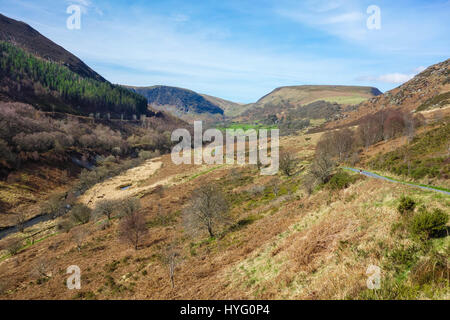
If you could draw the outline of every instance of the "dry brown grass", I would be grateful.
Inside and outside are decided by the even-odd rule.
[[[0,299],[74,299],[77,292],[67,290],[65,269],[71,265],[78,265],[82,271],[82,294],[100,299],[325,299],[356,298],[366,287],[366,268],[371,264],[382,266],[386,259],[383,252],[409,242],[391,233],[392,225],[402,219],[396,210],[396,201],[403,193],[412,193],[431,206],[445,208],[447,202],[431,193],[426,193],[400,185],[369,179],[360,180],[347,189],[331,193],[327,190],[318,191],[308,198],[302,191],[289,195],[281,196],[266,202],[251,201],[236,205],[231,212],[235,222],[249,218],[251,222],[231,231],[225,230],[218,239],[193,238],[187,237],[182,226],[180,213],[193,190],[200,184],[230,180],[229,192],[238,195],[254,185],[268,185],[272,179],[259,176],[255,168],[239,168],[240,176],[254,176],[253,181],[237,188],[230,177],[232,167],[226,166],[198,176],[205,169],[192,166],[176,167],[168,159],[163,157],[163,166],[141,185],[153,185],[169,177],[173,183],[166,184],[163,193],[147,193],[141,198],[142,212],[149,223],[162,212],[170,217],[162,223],[152,224],[138,252],[120,242],[117,236],[119,220],[113,219],[109,228],[103,229],[94,221],[86,225],[91,231],[84,240],[82,250],[78,251],[70,233],[55,234],[26,248],[16,256],[0,261],[0,283],[8,283]],[[183,263],[178,266],[175,277],[175,289],[171,286],[166,265],[161,262],[161,252],[169,243],[177,242]],[[31,276],[33,267],[41,256],[51,259],[53,272],[48,280],[39,284]],[[289,141],[291,148],[299,154],[308,148]]]

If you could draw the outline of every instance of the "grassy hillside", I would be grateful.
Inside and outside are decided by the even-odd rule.
[[[428,181],[438,180],[445,181],[450,178],[450,143],[448,137],[450,137],[450,118],[446,119],[434,127],[419,134],[411,142],[398,147],[394,150],[386,153],[379,153],[368,161],[368,165],[373,169],[391,172],[397,175],[413,179],[417,181],[421,181],[425,179]]]
[[[256,102],[255,106],[263,106],[268,103],[277,104],[282,102],[291,104],[296,106],[308,104],[315,101],[321,100],[329,102],[334,102],[345,105],[356,104],[380,94],[382,93],[377,89],[370,87],[346,86],[320,86],[308,85],[306,86],[294,86],[277,88],[273,91]]]
[[[356,178],[345,184],[335,183],[341,179],[331,179],[329,183],[319,186],[309,196],[303,188],[304,173],[289,178],[282,175],[271,177],[260,176],[256,167],[174,165],[168,155],[153,161],[161,164],[157,171],[150,175],[136,175],[126,196],[139,196],[148,231],[137,251],[119,237],[121,218],[116,215],[106,226],[104,218],[74,226],[68,233],[51,229],[39,235],[34,244],[24,237],[39,230],[39,226],[25,230],[22,249],[11,258],[5,250],[0,256],[0,282],[2,286],[1,297],[11,299],[25,298],[72,299],[448,299],[450,295],[445,263],[449,248],[449,237],[438,233],[423,234],[420,223],[424,217],[446,209],[450,205],[447,196],[366,178]],[[192,193],[198,185],[219,184],[230,204],[231,221],[220,228],[215,237],[208,237],[205,233],[193,234],[187,232],[183,213]],[[299,157],[302,165],[310,163],[319,134],[282,138],[282,146]],[[81,268],[84,280],[82,290],[75,292],[67,290],[65,284],[65,267],[75,262]],[[372,291],[367,288],[367,267],[374,264],[382,269],[381,289]],[[176,248],[179,258],[172,287],[165,258],[168,248]],[[402,195],[409,195],[416,207],[402,205]],[[37,264],[49,272],[44,276],[35,272]],[[82,243],[77,245],[77,234],[85,234]],[[100,187],[96,193],[99,197],[104,193]],[[17,258],[26,263],[14,264]],[[406,214],[397,208],[408,208]],[[105,182],[105,190],[112,188]]]
[[[275,115],[280,119],[285,117],[287,113],[292,113],[292,109],[297,114],[302,113],[301,108],[308,106],[313,107],[315,103],[322,105],[324,102],[330,105],[339,104],[339,109],[358,104],[368,99],[372,98],[380,93],[378,89],[370,87],[344,86],[317,86],[309,85],[307,86],[295,86],[278,88],[260,99],[256,103],[247,105],[241,109],[241,113],[236,118],[236,120],[246,122],[263,120]],[[334,114],[330,117],[323,117],[323,119],[330,118],[339,113],[335,110]],[[330,109],[337,109],[333,107]]]

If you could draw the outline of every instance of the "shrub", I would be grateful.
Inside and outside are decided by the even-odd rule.
[[[448,276],[449,269],[448,268],[448,256],[432,251],[430,254],[423,258],[412,268],[411,273],[411,277],[412,281],[420,285],[423,285],[429,283],[437,282],[441,280],[445,280]]]
[[[413,212],[415,208],[416,204],[416,202],[411,198],[407,196],[402,196],[400,200],[400,202],[397,208],[398,212],[402,214],[407,214],[405,213]]]
[[[333,190],[337,190],[344,189],[350,186],[357,178],[358,177],[353,176],[346,172],[340,169],[337,173],[332,176],[328,183],[329,187]]]
[[[401,271],[401,270],[409,268],[415,263],[417,259],[418,249],[414,246],[406,247],[402,245],[394,250],[388,255],[389,259],[392,263],[392,265],[397,272]]]
[[[417,236],[426,238],[437,237],[441,236],[446,229],[446,225],[449,218],[448,214],[443,211],[439,209],[434,209],[431,213],[424,208],[422,208],[412,219],[410,223],[410,230],[412,234]]]
[[[77,204],[70,212],[70,216],[73,222],[81,224],[85,224],[89,222],[91,215],[92,210],[88,207],[82,204]]]
[[[73,228],[74,224],[70,219],[65,219],[58,222],[57,226],[57,230],[63,232],[68,232]]]
[[[139,152],[139,158],[143,160],[147,160],[153,158],[153,153],[149,151],[147,151],[143,150]]]

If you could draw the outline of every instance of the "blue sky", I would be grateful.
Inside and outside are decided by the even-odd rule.
[[[145,86],[161,84],[181,87],[239,102],[252,102],[279,86],[310,84],[330,84],[375,86],[384,91],[394,88],[428,66],[449,58],[450,44],[450,0],[415,1],[291,0],[207,0],[126,1],[122,0],[0,0],[0,13],[27,23],[49,38],[75,54],[112,83]],[[66,29],[67,7],[72,4],[82,6],[81,30]],[[366,23],[369,16],[366,9],[371,5],[379,6],[381,14],[381,30],[368,30]]]

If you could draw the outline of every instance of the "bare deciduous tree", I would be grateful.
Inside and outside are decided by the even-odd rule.
[[[37,261],[32,270],[32,275],[39,279],[44,278],[44,279],[48,279],[52,276],[52,272],[53,264],[47,257],[42,257]]]
[[[169,272],[169,276],[172,288],[172,290],[175,286],[174,278],[176,269],[177,267],[181,262],[182,258],[179,250],[176,246],[175,244],[171,244],[167,246],[162,254],[162,260],[163,264],[167,266]]]
[[[272,179],[270,183],[272,187],[272,192],[273,192],[275,196],[279,196],[278,195],[280,191],[280,180],[277,178],[273,178],[275,179]]]
[[[119,234],[122,239],[126,242],[130,243],[137,251],[138,249],[141,238],[146,235],[148,231],[148,229],[146,225],[146,221],[143,214],[139,211],[132,211],[125,214],[121,221],[119,225]]]
[[[279,167],[284,174],[289,177],[293,175],[295,172],[295,170],[299,161],[298,160],[292,153],[288,152],[282,152],[280,156]]]
[[[117,212],[118,208],[118,204],[116,201],[110,200],[103,200],[98,202],[94,211],[94,216],[96,217],[105,216],[108,220],[108,222],[112,218],[114,213]]]
[[[413,139],[415,135],[415,129],[416,123],[415,119],[411,116],[412,115],[408,113],[404,115],[404,122],[405,126],[404,131],[405,131],[405,135],[407,138],[408,143],[412,142]]]
[[[303,185],[308,195],[311,195],[313,192],[317,180],[313,174],[310,173],[305,176],[303,181]]]
[[[214,237],[216,229],[219,225],[230,221],[229,211],[229,207],[228,203],[219,187],[213,184],[207,184],[209,185],[204,185],[193,192],[191,200],[184,212],[184,221],[188,231],[194,232],[206,229],[210,237]]]
[[[321,153],[326,155],[330,157],[338,157],[339,161],[342,161],[348,158],[349,155],[354,146],[354,135],[352,131],[347,128],[336,130],[324,134],[319,141],[316,148],[318,154]]]
[[[369,115],[364,118],[358,127],[358,131],[357,135],[361,140],[362,145],[367,148],[371,145],[380,141],[383,139],[383,127],[382,123],[378,117],[374,115]]]
[[[339,158],[339,162],[347,159],[351,151],[354,146],[354,137],[353,133],[350,129],[346,128],[339,130],[334,133],[334,139],[336,148],[336,152]]]
[[[313,163],[310,168],[310,174],[312,174],[316,179],[319,183],[323,183],[327,182],[331,174],[335,167],[335,162],[328,155],[318,153],[320,154],[317,154],[315,159]]]
[[[73,233],[72,238],[72,239],[76,245],[79,252],[81,252],[82,246],[89,234],[90,233],[86,230],[88,229],[80,228]]]
[[[139,199],[135,198],[130,198],[123,200],[118,206],[118,207],[120,211],[120,216],[126,216],[139,210],[141,207]]]

